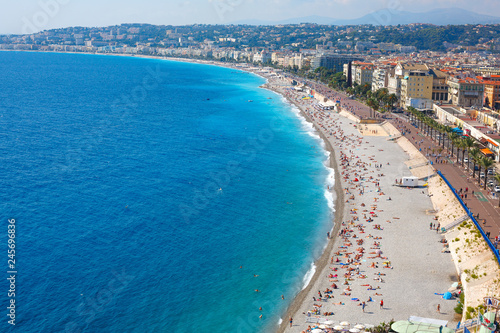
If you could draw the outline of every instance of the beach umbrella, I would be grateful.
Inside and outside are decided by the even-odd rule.
[[[324,324],[326,325],[330,325],[334,324],[334,322],[329,320],[327,321],[325,321]]]
[[[324,329],[328,327],[327,326],[323,324],[318,326],[320,329]]]
[[[344,328],[344,327],[340,325],[337,325],[332,329],[337,330],[343,330]]]
[[[343,322],[341,322],[340,325],[343,326],[349,326],[349,322],[345,321]]]
[[[358,324],[353,327],[360,330],[365,328],[365,326],[361,324]]]
[[[452,294],[450,292],[446,292],[443,296],[443,300],[444,299],[448,300],[452,298]]]
[[[323,330],[318,328],[319,329],[315,329],[310,332],[314,333],[323,333]]]
[[[355,328],[351,328],[349,331],[349,332],[354,333],[358,333],[361,331],[359,329]]]

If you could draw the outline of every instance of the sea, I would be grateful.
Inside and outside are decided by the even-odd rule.
[[[326,188],[333,185],[333,170],[328,168],[328,156],[320,139],[293,106],[277,93],[258,87],[267,82],[264,78],[244,71],[216,66],[137,57],[33,52],[0,52],[0,241],[2,269],[0,283],[0,332],[229,332],[274,332],[297,293],[306,286],[315,270],[313,263],[325,248],[334,212],[332,195]]]

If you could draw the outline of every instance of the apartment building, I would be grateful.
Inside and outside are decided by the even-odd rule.
[[[468,77],[464,79],[461,79],[457,77],[449,77],[447,81],[449,96],[449,100],[452,104],[460,106],[469,107],[475,107],[479,108],[483,106],[484,94],[484,81],[477,79]]]

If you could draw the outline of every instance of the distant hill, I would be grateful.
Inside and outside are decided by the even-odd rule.
[[[310,16],[277,21],[246,20],[231,23],[234,24],[264,25],[296,24],[305,23],[312,23],[330,25],[361,25],[365,24],[382,25],[404,25],[414,23],[425,23],[437,25],[452,25],[475,24],[491,24],[500,23],[500,17],[485,15],[458,8],[442,8],[422,13],[418,13],[403,11],[391,11],[387,9],[380,10],[356,19],[338,19],[320,16]]]
[[[243,20],[230,23],[232,24],[263,25],[281,25],[292,24],[309,23],[313,23],[327,25],[332,25],[336,20],[335,18],[319,16],[314,15],[312,16],[302,17],[298,18],[294,18],[278,21],[253,20],[252,19],[248,20]]]
[[[466,10],[458,8],[443,8],[421,13],[416,13],[404,11],[390,13],[392,12],[388,10],[382,10],[369,14],[357,19],[345,20],[337,20],[332,24],[339,25],[358,25],[362,24],[385,25],[402,25],[414,23],[425,23],[437,25],[452,25],[475,24],[491,24],[500,23],[500,17],[490,16],[476,13]]]

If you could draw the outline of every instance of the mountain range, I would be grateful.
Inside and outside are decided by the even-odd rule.
[[[384,9],[368,14],[356,19],[337,19],[329,17],[319,16],[309,16],[278,21],[244,20],[230,23],[233,24],[261,25],[279,25],[290,24],[313,23],[325,25],[362,25],[366,24],[379,25],[404,25],[414,23],[424,23],[438,25],[452,25],[475,24],[493,24],[500,23],[500,17],[480,14],[463,9],[457,8],[441,8],[430,11],[421,13]]]

